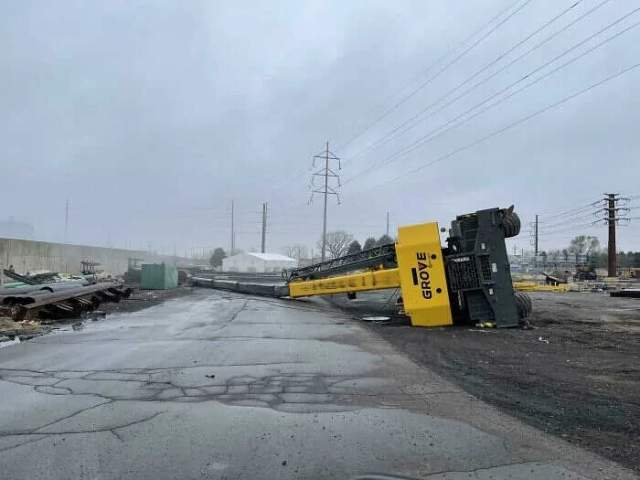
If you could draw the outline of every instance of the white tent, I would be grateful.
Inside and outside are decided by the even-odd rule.
[[[222,264],[222,270],[226,272],[245,272],[268,273],[280,272],[284,269],[297,268],[297,260],[284,255],[273,253],[265,253],[245,252],[230,257],[224,258]]]

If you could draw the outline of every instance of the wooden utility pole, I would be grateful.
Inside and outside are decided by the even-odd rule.
[[[629,207],[622,207],[618,205],[621,201],[628,201],[630,198],[622,197],[616,193],[605,193],[603,200],[605,207],[601,210],[604,210],[605,214],[604,220],[608,227],[608,276],[613,277],[617,276],[617,258],[616,235],[616,226],[619,225],[621,220],[629,221],[631,219],[627,216],[621,216],[621,212],[629,212]]]
[[[607,202],[607,208],[608,240],[608,276],[613,277],[617,276],[616,240],[616,201],[617,203],[616,194],[607,194],[606,200]]]

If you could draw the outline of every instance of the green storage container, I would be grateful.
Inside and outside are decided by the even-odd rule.
[[[166,265],[165,263],[158,264],[143,264],[141,271],[141,289],[160,290],[176,288],[178,283],[178,275],[176,266]]]

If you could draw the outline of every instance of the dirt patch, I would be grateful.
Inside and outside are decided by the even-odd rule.
[[[428,366],[479,398],[534,426],[640,472],[640,300],[613,298],[603,294],[550,294],[534,293],[533,330],[508,329],[486,330],[464,327],[426,329],[409,327],[405,318],[394,316],[389,324],[363,323],[420,364]],[[394,303],[389,294],[374,293],[361,296],[355,304],[337,296],[332,300],[355,316],[393,314]]]
[[[39,335],[46,331],[47,331],[39,322],[33,321],[26,321],[16,322],[7,317],[0,317],[0,344],[3,342],[13,340],[17,337],[21,340],[25,340]]]

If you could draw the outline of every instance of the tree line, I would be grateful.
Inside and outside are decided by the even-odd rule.
[[[606,251],[601,248],[598,238],[593,236],[580,235],[571,240],[569,245],[565,248],[546,251],[541,251],[539,255],[543,258],[543,263],[587,264],[597,268],[603,268],[607,266],[608,260],[608,255]],[[640,251],[617,252],[617,263],[619,268],[640,268]]]

